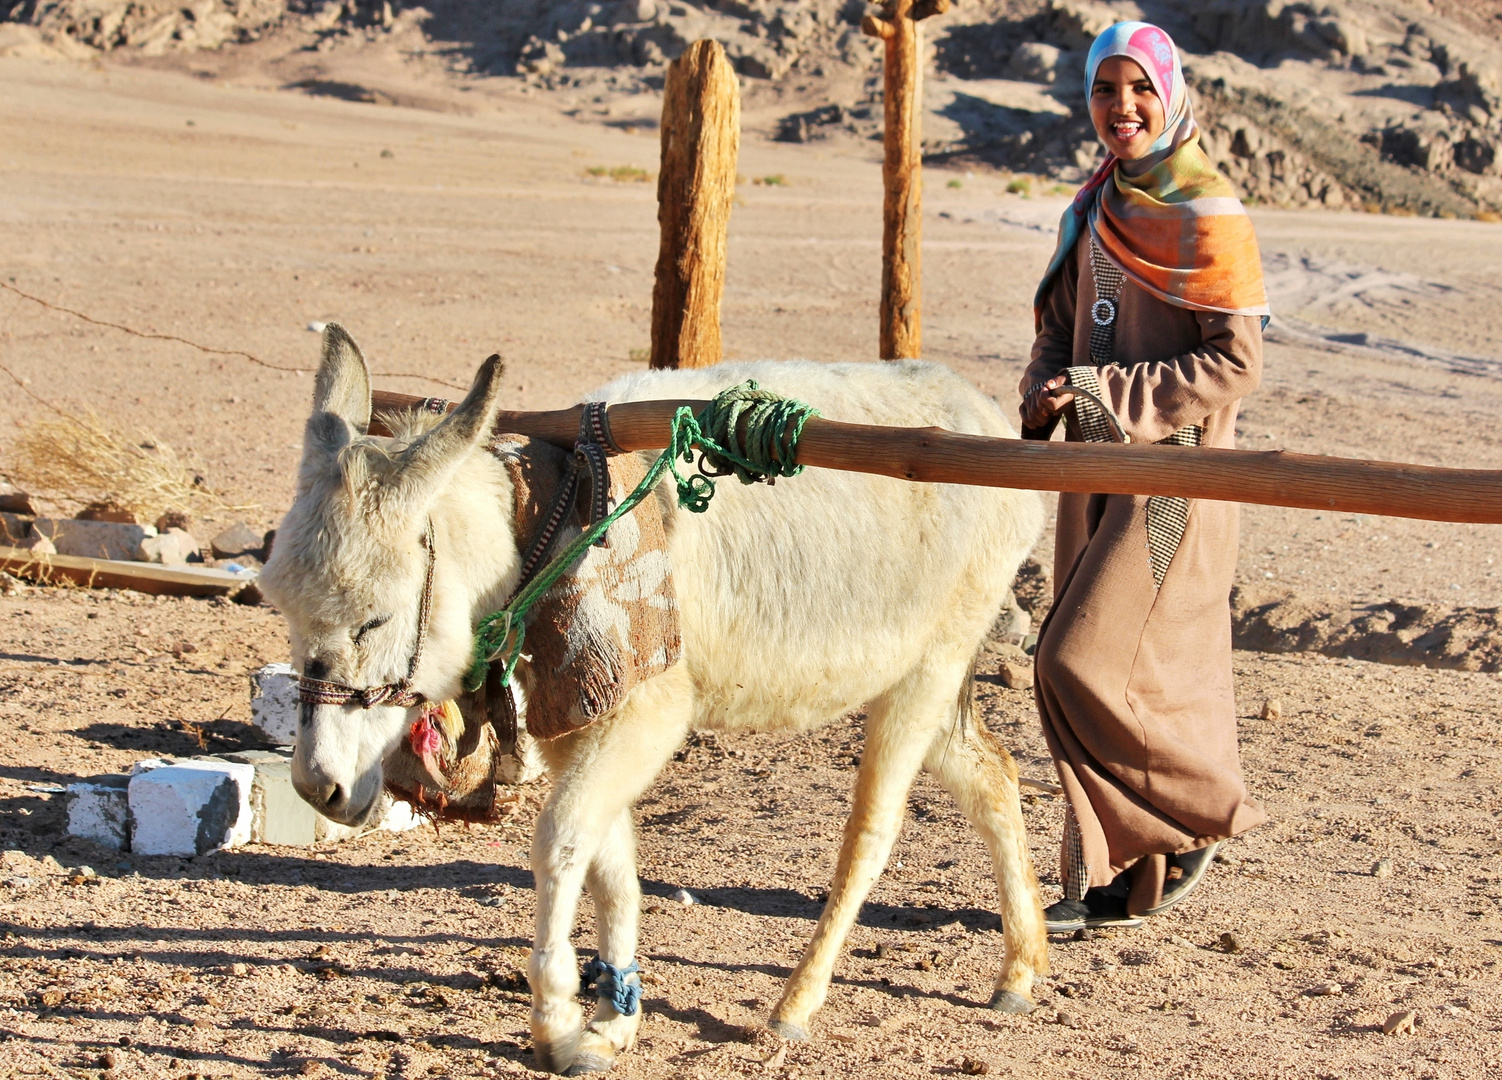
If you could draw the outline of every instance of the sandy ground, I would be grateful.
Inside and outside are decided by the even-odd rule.
[[[981,1008],[1001,946],[984,852],[937,787],[919,782],[905,839],[857,927],[811,1044],[787,1049],[757,1031],[809,932],[831,870],[860,736],[853,721],[810,739],[739,737],[689,749],[640,805],[648,1022],[622,1076],[955,1074],[967,1057],[1002,1076],[1482,1076],[1502,1070],[1502,841],[1497,676],[1290,655],[1237,654],[1247,773],[1273,822],[1231,846],[1197,897],[1139,930],[1058,943],[1033,1017],[999,1017]],[[95,317],[254,354],[286,372],[89,325],[0,291],[0,361],[44,401],[154,432],[194,458],[208,479],[269,527],[289,502],[317,344],[309,320],[345,321],[381,371],[426,375],[377,382],[407,392],[455,394],[490,351],[506,356],[512,405],[554,407],[635,364],[646,343],[656,232],[653,185],[589,178],[589,167],[654,166],[656,133],[584,124],[529,96],[488,93],[461,112],[365,105],[158,72],[0,60],[0,281]],[[321,852],[260,847],[189,861],[126,857],[59,839],[61,802],[40,789],[156,754],[247,742],[245,672],[285,655],[284,629],[270,608],[30,588],[1,597],[0,712],[12,736],[0,770],[0,1075],[478,1075],[529,1071],[524,994],[516,980],[530,935],[529,806],[511,827],[372,836]],[[1256,216],[1277,311],[1262,390],[1245,404],[1243,445],[1459,466],[1502,467],[1502,226],[1360,215],[1260,212]],[[874,158],[748,141],[732,228],[724,333],[730,357],[873,357],[879,253],[879,167]],[[1011,403],[1030,337],[1031,295],[1063,201],[1006,195],[994,177],[929,171],[925,225],[925,351]],[[1244,518],[1241,581],[1341,600],[1502,606],[1493,529],[1249,507]],[[1029,697],[987,676],[984,713],[1032,775],[1049,775]],[[1026,808],[1044,889],[1053,889],[1058,804],[1042,798]],[[13,383],[0,405],[8,434],[43,408]],[[1411,1007],[1417,1033],[1386,1038],[1381,1021]],[[71,885],[61,868],[89,864],[99,883]],[[1257,720],[1267,697],[1282,701],[1282,721]],[[666,901],[680,887],[704,902],[684,909]]]

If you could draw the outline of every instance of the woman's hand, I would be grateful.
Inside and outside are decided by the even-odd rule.
[[[1067,391],[1059,392],[1059,388],[1067,385],[1067,377],[1057,376],[1047,381],[1033,386],[1023,398],[1020,409],[1022,424],[1028,428],[1040,428],[1044,426],[1074,400],[1075,395]]]

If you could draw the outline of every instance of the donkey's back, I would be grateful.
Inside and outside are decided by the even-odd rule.
[[[707,512],[696,515],[676,506],[665,487],[670,556],[681,605],[685,658],[695,688],[695,725],[737,728],[808,727],[871,702],[921,664],[967,664],[1004,604],[1018,565],[1042,528],[1041,502],[1035,493],[983,487],[923,484],[861,473],[813,469],[769,487],[722,480]],[[915,361],[879,364],[826,364],[799,361],[730,363],[707,369],[645,372],[622,378],[590,396],[597,400],[706,399],[750,378],[774,393],[808,402],[828,420],[899,427],[936,427],[979,435],[1016,437],[996,403],[943,366]]]

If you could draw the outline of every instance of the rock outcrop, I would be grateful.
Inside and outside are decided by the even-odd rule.
[[[976,162],[1077,183],[1100,156],[1086,113],[1081,77],[1085,52],[1094,35],[1120,18],[1145,18],[1162,24],[1181,45],[1210,154],[1253,202],[1465,216],[1502,209],[1502,21],[1490,36],[1433,14],[1433,8],[1401,0],[967,0],[924,24],[929,62],[925,152],[931,159]],[[699,37],[719,39],[746,84],[750,116],[779,115],[761,122],[764,134],[792,142],[880,136],[880,49],[858,29],[868,5],[851,0],[434,0],[424,6],[393,0],[0,0],[0,21],[12,24],[11,38],[0,33],[0,51],[47,47],[69,56],[116,52],[158,57],[284,37],[289,47],[327,52],[399,32],[421,32],[459,75],[513,76],[544,90],[635,92],[660,87],[663,66]]]

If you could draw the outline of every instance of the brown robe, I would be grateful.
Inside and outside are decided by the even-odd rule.
[[[1055,604],[1039,630],[1034,690],[1046,738],[1077,824],[1077,838],[1065,837],[1064,859],[1084,859],[1072,874],[1086,886],[1106,886],[1124,869],[1135,866],[1129,909],[1139,913],[1161,898],[1167,853],[1185,852],[1246,831],[1266,820],[1261,807],[1249,799],[1240,769],[1232,678],[1229,597],[1237,557],[1239,504],[1191,500],[1187,528],[1159,589],[1155,583],[1147,549],[1146,496],[1060,494],[1055,553]],[[1204,446],[1233,448],[1239,399],[1258,386],[1261,368],[1261,319],[1183,309],[1154,298],[1127,279],[1119,299],[1112,365],[1098,371],[1102,395],[1133,442],[1159,442],[1184,425],[1201,424]],[[1061,268],[1049,292],[1021,392],[1074,366],[1089,366],[1090,307],[1096,296],[1086,231]],[[1082,438],[1072,407],[1066,410],[1067,438]]]

